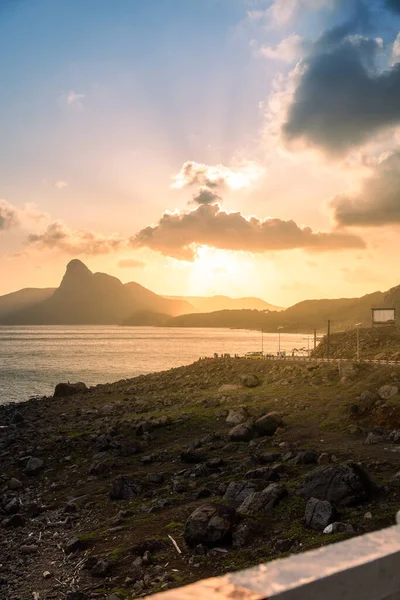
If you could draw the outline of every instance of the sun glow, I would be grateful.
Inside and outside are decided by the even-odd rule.
[[[244,253],[232,252],[214,249],[206,246],[202,246],[197,249],[197,257],[191,267],[191,272],[189,280],[189,290],[190,295],[213,295],[224,294],[242,296],[247,283],[255,279],[254,266],[251,261],[249,256]]]

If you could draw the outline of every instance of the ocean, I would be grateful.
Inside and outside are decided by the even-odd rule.
[[[63,381],[82,381],[89,385],[111,382],[192,363],[200,357],[212,356],[216,352],[242,355],[247,352],[261,350],[262,339],[259,331],[210,328],[168,328],[101,326],[0,326],[0,404],[24,401],[34,396],[52,395],[56,383]],[[311,346],[312,340],[303,334],[280,334],[280,348],[289,352],[294,348]],[[279,340],[277,334],[263,334],[264,352],[277,353]]]

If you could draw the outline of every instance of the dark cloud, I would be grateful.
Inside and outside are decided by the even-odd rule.
[[[18,218],[17,211],[12,205],[7,202],[0,200],[0,231],[3,230],[8,229],[18,224]]]
[[[301,228],[293,221],[285,221],[278,219],[267,219],[263,220],[253,217],[247,219],[238,212],[230,213],[221,210],[218,204],[207,204],[187,213],[164,214],[157,225],[146,227],[130,240],[134,247],[147,247],[160,252],[165,255],[184,260],[194,260],[196,254],[195,247],[201,245],[228,250],[245,251],[256,253],[301,248],[312,251],[334,251],[352,248],[361,248],[365,245],[360,237],[343,232],[313,232],[309,227]]]
[[[400,0],[386,0],[386,6],[393,11],[400,14]]]
[[[331,203],[337,222],[342,225],[355,226],[380,226],[390,224],[400,223],[400,151],[384,159],[377,167],[374,174],[365,180],[359,193],[351,195],[342,194],[335,197]]]
[[[42,249],[58,249],[72,255],[94,255],[107,254],[123,248],[126,242],[121,238],[103,236],[90,231],[80,230],[71,230],[63,224],[59,222],[55,222],[50,224],[44,232],[40,234],[33,234],[29,235],[27,244]]]
[[[194,195],[191,203],[195,204],[200,205],[212,204],[222,200],[220,196],[213,191],[204,186],[200,187],[198,193]]]
[[[301,139],[309,144],[321,147],[326,151],[333,154],[343,153],[350,148],[361,144],[380,130],[400,122],[400,63],[383,72],[378,72],[375,67],[375,59],[380,47],[380,41],[363,37],[359,34],[345,37],[341,42],[335,43],[347,31],[343,25],[343,30],[335,36],[331,33],[331,38],[325,34],[316,45],[315,50],[303,63],[303,70],[291,105],[288,111],[287,121],[283,126],[283,134],[287,141]]]
[[[122,259],[118,261],[117,265],[121,268],[141,268],[145,266],[145,262],[135,259],[131,259],[127,258],[129,259]]]

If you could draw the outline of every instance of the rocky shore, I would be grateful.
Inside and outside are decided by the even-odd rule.
[[[299,364],[226,358],[200,360],[193,365],[87,389],[85,385],[58,384],[53,397],[0,406],[0,540],[0,598],[6,600],[40,600],[133,599],[333,542],[393,524],[400,502],[400,369],[370,365]]]

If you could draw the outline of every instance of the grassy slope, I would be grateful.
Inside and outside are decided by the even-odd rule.
[[[276,445],[284,441],[287,448],[309,448],[334,454],[339,461],[361,461],[376,481],[385,484],[398,469],[398,457],[383,447],[364,445],[365,432],[382,419],[382,406],[355,418],[350,409],[363,391],[400,379],[400,369],[359,366],[346,383],[340,385],[338,369],[332,365],[321,365],[315,368],[304,365],[226,359],[200,361],[191,366],[94,388],[87,395],[65,399],[35,400],[19,406],[27,424],[17,432],[15,441],[0,449],[4,479],[12,475],[24,479],[18,456],[28,454],[44,456],[47,470],[29,482],[31,488],[53,512],[49,516],[53,520],[71,498],[88,495],[88,501],[66,525],[58,528],[57,546],[43,543],[40,556],[28,557],[28,574],[20,580],[20,591],[39,590],[44,599],[54,583],[42,579],[42,572],[48,568],[61,578],[62,570],[74,569],[83,556],[58,566],[57,558],[66,539],[76,535],[87,544],[87,555],[107,557],[113,561],[113,577],[101,584],[105,595],[117,590],[121,598],[129,595],[132,583],[125,583],[139,543],[157,539],[161,548],[152,552],[152,568],[159,564],[171,574],[170,586],[182,585],[198,579],[253,565],[280,556],[283,550],[301,551],[344,538],[345,534],[332,537],[305,528],[303,520],[305,502],[295,495],[294,491],[304,473],[315,467],[286,465],[284,478],[290,495],[269,514],[253,521],[257,531],[248,547],[223,554],[215,552],[193,558],[183,542],[183,524],[194,508],[210,500],[195,500],[195,494],[200,488],[222,482],[240,480],[251,466],[250,457],[254,452],[283,451]],[[278,409],[283,415],[286,426],[274,438],[257,438],[255,447],[247,443],[203,445],[201,449],[209,458],[222,457],[226,465],[217,479],[189,477],[187,491],[178,494],[171,491],[171,476],[190,466],[179,463],[180,451],[210,433],[226,435],[230,428],[215,411],[243,405],[254,415]],[[117,474],[129,474],[144,481],[148,472],[166,472],[166,483],[153,487],[157,498],[167,499],[170,505],[150,513],[143,512],[142,507],[151,505],[152,498],[111,502],[108,496],[111,481]],[[400,499],[396,493],[388,491],[383,500],[379,497],[365,505],[342,511],[341,519],[354,525],[358,534],[392,524]],[[87,477],[89,469],[99,451],[95,440],[102,434],[140,441],[143,453],[120,457],[109,450],[105,458],[114,465],[108,474]],[[164,415],[169,416],[169,425],[152,431],[148,439],[136,438],[133,432],[139,422]],[[225,392],[218,391],[222,384],[239,383],[241,373],[258,373],[263,385],[256,388]],[[1,552],[10,552],[24,541],[26,534],[17,529]],[[391,424],[398,424],[400,395],[389,401]],[[85,571],[81,571],[81,586],[89,588],[99,584]],[[173,535],[184,553],[178,556],[167,535]],[[0,419],[4,422],[12,410],[0,406]],[[123,509],[128,512],[115,529],[115,516]],[[141,457],[152,454],[155,459],[151,465],[143,465]],[[165,582],[145,590],[151,593],[165,587]],[[373,514],[373,520],[363,518],[367,510]],[[29,524],[30,530],[35,532],[35,524]],[[218,495],[212,501],[223,502]]]

